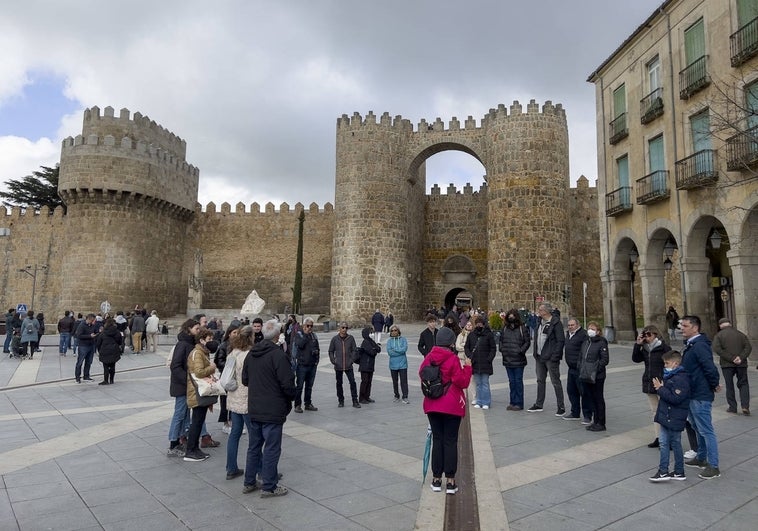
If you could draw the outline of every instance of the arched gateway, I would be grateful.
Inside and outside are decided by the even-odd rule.
[[[479,127],[471,116],[462,125],[456,117],[446,126],[439,117],[433,124],[422,119],[415,131],[409,120],[384,114],[378,119],[371,111],[366,117],[344,115],[337,121],[335,217],[331,291],[331,314],[338,319],[361,321],[378,306],[391,308],[396,317],[403,320],[418,319],[429,304],[439,305],[453,286],[445,278],[444,264],[451,256],[462,255],[474,265],[470,280],[461,286],[478,295],[483,307],[530,306],[535,292],[556,301],[570,281],[568,192],[569,182],[567,125],[563,108],[548,101],[541,108],[532,100],[524,111],[517,101],[508,109],[502,104],[484,116]],[[425,161],[432,155],[445,150],[460,150],[478,159],[486,169],[486,185],[476,193],[469,185],[459,192],[452,186],[444,196],[434,187],[431,196],[425,196]]]

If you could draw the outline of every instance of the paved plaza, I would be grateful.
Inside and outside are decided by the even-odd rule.
[[[175,530],[443,530],[446,497],[422,484],[422,460],[427,424],[421,408],[421,393],[415,375],[422,358],[414,349],[423,324],[400,325],[409,342],[410,405],[394,403],[386,353],[378,356],[372,394],[376,404],[337,409],[333,371],[325,353],[332,333],[319,333],[323,359],[315,383],[313,400],[319,412],[291,413],[285,423],[281,469],[288,496],[262,500],[258,493],[242,494],[242,478],[225,479],[226,440],[215,412],[208,414],[208,428],[222,447],[207,450],[212,458],[198,463],[166,457],[168,427],[174,402],[168,395],[168,371],[163,362],[173,343],[167,337],[156,354],[125,354],[117,366],[115,385],[97,386],[103,368],[96,360],[93,366],[94,383],[76,384],[73,379],[75,356],[59,357],[56,336],[43,337],[44,352],[25,362],[4,357],[0,362],[0,476],[0,529]],[[641,391],[642,366],[631,362],[631,345],[611,345],[606,389],[608,432],[594,433],[555,416],[555,399],[549,382],[544,413],[509,412],[507,379],[498,354],[495,367],[492,410],[469,410],[475,468],[474,482],[459,474],[460,492],[475,490],[481,530],[614,530],[754,530],[758,521],[758,417],[727,414],[723,391],[714,401],[714,421],[719,441],[722,477],[707,481],[697,478],[697,469],[687,468],[687,481],[652,484],[647,479],[657,469],[658,451],[646,446],[654,437],[647,400]],[[525,373],[526,406],[532,405],[536,392],[532,357]],[[749,372],[754,397],[758,392],[758,372],[752,359]],[[243,467],[247,438],[243,434],[238,463]]]

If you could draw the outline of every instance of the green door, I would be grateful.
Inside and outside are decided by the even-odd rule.
[[[617,159],[617,169],[620,192],[619,193],[619,197],[621,204],[628,206],[631,205],[631,197],[629,185],[629,175],[628,156],[625,155]]]
[[[651,188],[651,192],[658,193],[664,192],[666,188],[666,184],[665,165],[664,154],[663,135],[658,136],[649,140],[649,171],[652,176]]]
[[[705,111],[691,117],[691,125],[693,144],[693,152],[696,154],[694,171],[698,174],[710,173],[714,171],[713,162],[713,158],[711,152],[705,150],[711,150],[712,146],[712,135],[710,129],[709,113]]]

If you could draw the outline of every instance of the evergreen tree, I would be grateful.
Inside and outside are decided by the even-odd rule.
[[[46,205],[51,211],[58,206],[63,206],[65,212],[65,205],[58,193],[59,168],[57,164],[54,168],[41,166],[41,170],[20,179],[7,181],[8,192],[0,192],[0,201],[7,207],[16,206],[37,210]]]
[[[293,300],[292,304],[293,308],[293,313],[300,313],[301,309],[302,281],[303,246],[303,234],[305,215],[303,210],[301,210],[298,220],[299,220],[298,237],[298,243],[296,261],[296,268],[293,295]]]

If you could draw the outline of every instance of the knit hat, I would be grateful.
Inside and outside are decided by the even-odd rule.
[[[454,332],[450,328],[444,327],[439,329],[436,335],[435,345],[439,346],[443,346],[448,347],[452,345],[456,342],[456,337]]]

